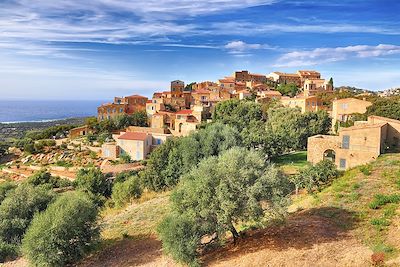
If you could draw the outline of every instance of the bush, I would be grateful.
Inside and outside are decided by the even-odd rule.
[[[103,174],[99,168],[92,168],[88,169],[81,169],[77,172],[77,176],[75,182],[76,188],[89,193],[99,196],[109,197],[111,194],[111,184],[107,177]]]
[[[2,241],[0,241],[0,263],[16,258],[18,255],[18,247],[15,245],[6,243]]]
[[[120,155],[120,158],[123,163],[129,163],[131,162],[131,158],[130,155],[129,155],[125,153],[124,153]]]
[[[295,180],[297,184],[296,185],[297,188],[306,188],[309,193],[315,191],[319,191],[331,183],[334,179],[338,177],[339,173],[335,165],[332,161],[324,160],[312,166],[310,166],[302,170],[297,175]]]
[[[57,188],[70,186],[72,184],[69,180],[61,178],[57,176],[53,176],[48,172],[44,170],[42,170],[37,172],[33,175],[29,177],[26,181],[28,183],[35,186],[42,185],[49,185],[53,188]]]
[[[364,175],[368,176],[370,175],[372,170],[372,166],[368,164],[366,165],[364,165],[359,168],[359,169]]]
[[[35,213],[45,210],[47,206],[55,197],[55,193],[42,186],[37,187],[27,184],[23,184],[19,186],[10,194],[4,199],[0,206],[0,239],[8,243],[19,243],[21,240]]]
[[[123,182],[125,181],[132,176],[138,175],[137,174],[138,172],[134,170],[129,170],[131,171],[124,171],[117,174],[116,175],[115,179],[114,180],[114,184]]]
[[[5,199],[7,195],[13,191],[17,186],[14,182],[11,182],[8,181],[0,183],[0,204]]]
[[[166,253],[171,255],[176,261],[183,263],[188,263],[192,266],[198,265],[197,257],[197,253],[196,251],[199,243],[202,236],[202,232],[200,230],[193,221],[186,216],[181,215],[177,214],[171,214],[164,219],[157,229],[160,237],[163,242],[163,249]]]
[[[31,263],[37,266],[64,266],[67,264],[72,263],[81,258],[88,252],[91,246],[99,238],[99,229],[96,223],[98,212],[96,207],[85,193],[81,192],[68,192],[58,199],[43,212],[36,215],[23,240],[22,245],[23,254],[27,256]]]
[[[139,181],[138,176],[132,176],[125,181],[123,182],[117,183],[113,186],[112,195],[112,199],[114,202],[116,206],[120,207],[129,202],[133,199],[137,199],[141,196],[142,192]]]

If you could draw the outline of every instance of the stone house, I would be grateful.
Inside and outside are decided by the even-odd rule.
[[[84,125],[84,126],[74,128],[70,130],[69,131],[69,138],[73,139],[78,137],[81,136],[85,136],[93,133],[93,129],[91,129],[88,125]]]
[[[368,163],[375,160],[381,154],[389,150],[394,151],[399,151],[400,147],[400,121],[377,116],[370,116],[366,122],[357,122],[354,126],[346,128],[341,128],[338,136],[318,135],[308,138],[307,157],[308,161],[314,164],[325,159],[333,160],[338,168],[344,170]]]
[[[303,88],[303,92],[304,96],[313,96],[317,94],[318,93],[334,93],[333,88],[331,84],[327,81],[324,79],[307,79],[304,81]]]
[[[132,114],[138,111],[145,111],[148,98],[143,96],[137,95],[130,95],[132,96],[120,97],[115,97],[113,102],[109,103],[103,104],[97,108],[97,113],[98,113],[97,117],[99,121],[107,119],[111,119],[123,114]]]
[[[352,114],[357,113],[362,114],[366,113],[368,107],[372,105],[372,103],[368,101],[362,100],[355,98],[345,98],[343,99],[337,99],[332,102],[332,110],[331,114],[332,120],[332,128],[334,131],[336,124],[336,123],[345,122],[351,119],[352,118]]]
[[[118,134],[113,135],[115,142],[110,143],[106,143],[102,145],[102,157],[115,160],[124,154],[129,155],[131,159],[136,161],[145,159],[148,155],[155,147],[164,143],[167,139],[172,137],[172,134],[166,129],[157,129],[146,127],[138,127],[132,126],[127,128],[125,132],[121,132]]]
[[[297,74],[287,73],[277,72],[273,72],[268,75],[267,76],[267,77],[278,84],[295,84],[299,87],[301,87],[301,77]]]
[[[316,96],[311,96],[307,97],[303,96],[296,96],[292,98],[288,97],[281,97],[280,101],[281,101],[282,105],[293,108],[300,108],[302,112],[302,113],[309,112],[315,112],[321,110],[326,110],[326,108],[323,104],[322,100]]]

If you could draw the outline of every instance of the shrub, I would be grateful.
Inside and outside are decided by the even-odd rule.
[[[130,155],[129,155],[125,153],[124,153],[120,155],[120,158],[123,163],[129,163],[131,162],[131,158]]]
[[[189,263],[193,266],[198,265],[197,258],[196,260],[197,254],[196,250],[200,241],[201,237],[203,233],[200,230],[196,225],[194,221],[185,216],[177,214],[172,214],[167,216],[158,227],[158,232],[163,243],[163,249],[166,253],[171,255],[176,261],[183,263]]]
[[[338,177],[339,173],[335,165],[332,161],[324,160],[312,166],[310,166],[300,171],[297,175],[296,182],[298,187],[306,188],[308,192],[319,191],[323,188],[331,183],[334,179]]]
[[[127,203],[132,199],[136,199],[140,197],[142,193],[142,192],[139,181],[138,176],[132,176],[125,181],[123,182],[117,183],[113,186],[112,195],[112,200],[114,201],[115,205],[119,207]]]
[[[29,177],[26,181],[28,183],[35,186],[42,185],[49,185],[54,188],[66,187],[71,185],[71,183],[69,180],[61,178],[57,176],[53,176],[48,172],[44,170],[42,170],[37,172],[33,175]]]
[[[4,262],[8,260],[14,259],[18,254],[18,248],[17,246],[13,244],[9,244],[2,241],[0,241],[0,263]]]
[[[368,164],[366,165],[360,166],[359,169],[363,174],[367,176],[371,175],[372,167],[372,166]]]
[[[11,182],[8,181],[0,183],[0,204],[5,199],[7,195],[13,191],[17,186],[14,182]]]
[[[42,186],[37,187],[27,184],[23,184],[19,186],[10,194],[4,199],[0,206],[0,239],[8,243],[19,243],[31,221],[35,213],[45,210],[48,204],[52,201],[55,196],[55,193]]]
[[[76,188],[99,196],[109,197],[111,194],[111,184],[107,177],[103,174],[99,168],[90,168],[88,169],[81,169],[77,172],[77,176],[75,182]]]
[[[123,182],[125,181],[132,176],[138,175],[137,174],[138,172],[134,170],[129,170],[131,171],[124,171],[117,174],[114,180],[114,184]]]
[[[96,222],[98,211],[96,207],[85,193],[81,192],[68,192],[58,199],[43,212],[36,215],[23,240],[22,245],[22,250],[33,265],[40,266],[64,266],[69,263],[72,263],[79,259],[89,251],[90,247],[99,237],[99,230]]]

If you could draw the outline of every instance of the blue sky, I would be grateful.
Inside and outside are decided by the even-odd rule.
[[[307,1],[293,0],[137,0],[0,0],[0,99],[106,99],[116,95],[126,95],[137,93],[149,96],[155,91],[166,90],[170,80],[180,79],[186,82],[217,79],[242,69],[265,74],[275,70],[289,72],[301,69],[319,69],[326,78],[333,77],[336,85],[348,85],[377,90],[400,86],[400,1],[394,0],[311,0]]]

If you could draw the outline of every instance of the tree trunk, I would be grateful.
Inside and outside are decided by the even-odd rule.
[[[232,223],[230,226],[230,230],[233,236],[234,244],[236,244],[238,237],[239,239],[239,234],[233,225]]]

